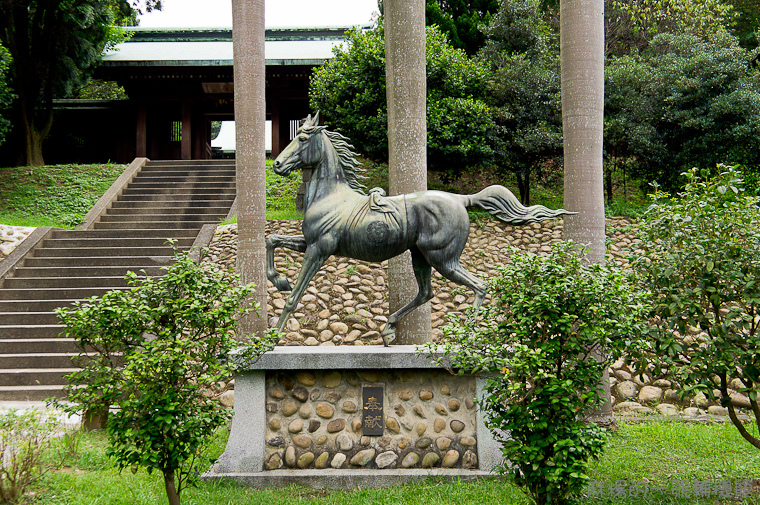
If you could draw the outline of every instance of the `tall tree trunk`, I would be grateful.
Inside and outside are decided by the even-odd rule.
[[[239,237],[237,261],[237,270],[243,283],[256,283],[256,290],[252,298],[259,303],[263,316],[258,316],[254,311],[240,318],[239,337],[255,334],[262,335],[267,329],[266,304],[267,297],[265,235],[266,216],[265,149],[265,60],[264,51],[265,29],[264,24],[265,0],[232,0],[233,22],[234,93],[236,136],[236,169],[238,229]]]
[[[604,0],[561,0],[560,15],[561,92],[563,127],[565,172],[564,181],[564,208],[579,214],[565,217],[564,238],[589,247],[587,258],[590,262],[605,262],[605,229],[603,175],[603,117],[604,95]],[[610,387],[606,372],[601,386],[607,401],[591,419],[603,425],[615,424],[610,401]]]
[[[612,174],[614,166],[614,158],[612,158],[605,171],[605,175],[606,199],[607,204],[611,204],[613,199],[613,185]]]
[[[175,483],[175,469],[165,469],[163,470],[165,489],[169,504],[170,505],[181,505],[180,495],[178,494]]]
[[[388,115],[389,173],[389,187],[391,195],[404,194],[427,189],[426,116],[425,0],[385,0],[385,15],[386,92]],[[418,291],[412,267],[411,256],[409,252],[389,260],[389,303],[391,314],[416,297]],[[430,304],[426,303],[405,316],[398,324],[396,344],[421,344],[432,340]]]
[[[521,203],[526,206],[530,206],[530,172],[531,171],[527,170],[517,172],[518,192],[519,190]]]
[[[39,111],[34,111],[34,104],[30,105],[23,97],[20,101],[20,121],[23,131],[24,147],[21,160],[22,165],[33,166],[44,166],[44,159],[42,151],[42,145],[43,141],[47,136],[52,126],[53,118],[52,106]],[[36,119],[39,119],[40,128]]]

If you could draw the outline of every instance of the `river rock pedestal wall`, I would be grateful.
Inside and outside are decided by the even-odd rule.
[[[277,347],[235,375],[235,413],[227,448],[206,478],[229,477],[254,487],[271,487],[295,482],[318,488],[350,488],[362,486],[388,486],[431,475],[465,479],[486,476],[502,461],[499,447],[485,426],[476,401],[482,394],[485,380],[471,376],[460,377],[434,364],[431,356],[417,353],[416,346],[372,347]],[[368,408],[382,408],[381,419],[362,412]],[[377,435],[368,435],[369,419],[373,420]],[[366,391],[380,392],[369,399]]]

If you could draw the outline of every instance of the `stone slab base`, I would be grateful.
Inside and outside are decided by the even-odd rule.
[[[231,473],[219,474],[211,472],[204,474],[203,479],[231,479],[239,484],[258,489],[284,487],[293,484],[301,485],[316,489],[342,490],[364,488],[384,488],[432,478],[456,481],[472,481],[489,477],[494,474],[479,470],[439,469],[405,469],[383,470],[356,470],[346,471],[326,469],[324,470],[279,470],[250,473]]]
[[[235,411],[226,450],[204,478],[230,477],[243,484],[259,487],[296,483],[319,488],[348,489],[358,487],[381,487],[434,476],[456,479],[483,478],[502,462],[501,452],[474,401],[484,394],[485,378],[452,375],[433,363],[432,356],[421,353],[413,346],[392,346],[388,348],[329,347],[313,349],[299,347],[277,347],[253,363],[243,364],[235,377]],[[372,422],[370,428],[381,427],[382,433],[364,433],[364,425],[363,410],[377,411],[377,403],[384,404],[385,422]],[[367,405],[361,404],[365,385],[373,390],[382,384],[380,397],[371,396]]]

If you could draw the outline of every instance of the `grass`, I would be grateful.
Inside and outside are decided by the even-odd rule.
[[[103,164],[99,165],[62,165],[38,167],[18,167],[0,168],[0,223],[17,226],[55,226],[63,228],[72,228],[83,221],[84,216],[123,171],[127,165]]]
[[[100,165],[65,165],[38,167],[20,167],[0,168],[0,223],[17,226],[54,226],[64,228],[72,228],[81,222],[88,211],[124,169],[125,165],[104,164]],[[295,200],[302,178],[301,170],[295,171],[286,177],[277,176],[271,168],[272,160],[267,160],[266,177],[267,220],[301,220],[304,214],[295,208]],[[429,173],[429,188],[464,194],[476,193],[490,184],[503,184],[517,194],[515,179],[511,174],[501,176],[492,170],[466,169],[456,181],[445,181],[440,173]],[[648,205],[648,200],[635,182],[618,180],[621,176],[616,172],[613,176],[616,192],[612,202],[607,204],[606,215],[621,215],[637,218]],[[531,203],[559,209],[563,205],[561,172],[555,168],[538,173],[531,182]],[[381,187],[388,189],[388,165],[362,159],[367,178],[364,182],[368,188]],[[234,218],[221,224],[236,223]]]
[[[760,478],[760,453],[743,440],[730,423],[709,425],[656,421],[624,424],[612,434],[602,459],[593,465],[590,475],[596,489],[603,489],[598,498],[589,498],[583,503],[596,504],[684,504],[760,504],[760,495],[746,500],[727,500],[716,497],[697,498],[692,495],[680,498],[669,492],[649,492],[644,496],[625,498],[609,496],[610,492],[625,486],[629,489],[635,484],[663,485],[684,480],[690,484],[703,482],[716,483]],[[228,481],[216,482],[204,481],[183,493],[183,503],[189,505],[264,504],[275,503],[284,505],[310,503],[315,505],[408,504],[450,504],[477,503],[481,505],[521,505],[530,503],[520,490],[502,478],[496,477],[472,483],[444,481],[433,479],[418,483],[377,490],[363,489],[352,491],[322,491],[294,485],[283,489],[252,490]],[[85,433],[77,456],[69,459],[66,467],[46,475],[32,502],[46,505],[133,504],[164,504],[166,500],[160,475],[143,471],[118,473],[105,454],[107,442],[103,433]],[[223,451],[227,435],[223,429],[214,439],[207,453],[208,457],[215,458]]]

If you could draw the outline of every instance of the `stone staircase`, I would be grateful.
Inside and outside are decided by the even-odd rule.
[[[28,252],[0,282],[0,401],[39,400],[60,395],[66,382],[62,375],[75,371],[70,358],[78,353],[74,340],[60,337],[63,327],[58,324],[54,309],[114,289],[125,289],[125,272],[145,270],[148,275],[158,275],[173,259],[173,250],[167,239],[174,239],[177,249],[184,250],[198,244],[200,229],[207,224],[216,224],[227,217],[235,198],[235,160],[213,161],[148,161],[125,187],[105,206],[105,210],[83,231],[52,229]]]

